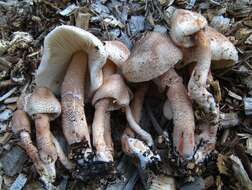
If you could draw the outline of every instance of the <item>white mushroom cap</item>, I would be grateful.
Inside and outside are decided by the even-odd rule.
[[[127,60],[130,55],[130,51],[127,47],[126,45],[119,41],[115,40],[113,41],[105,41],[105,48],[107,52],[108,56],[108,60],[109,59],[115,64],[119,67]]]
[[[214,69],[218,69],[227,67],[235,64],[238,60],[238,53],[234,45],[225,36],[218,32],[214,29],[210,27],[206,27],[205,31],[205,35],[208,39],[210,43],[211,54],[212,66]],[[186,64],[196,61],[197,57],[195,54],[196,53],[194,48],[187,48],[183,49],[183,55],[184,55],[183,59],[183,63]]]
[[[148,81],[153,79],[163,74],[171,68],[182,59],[182,53],[172,42],[170,38],[166,35],[161,33],[155,32],[148,32],[138,41],[133,49],[129,58],[122,66],[122,73],[126,79],[132,82],[139,82]]]
[[[60,86],[62,82],[68,66],[70,62],[72,55],[76,52],[81,50],[86,52],[88,55],[88,62],[90,74],[90,87],[91,92],[93,92],[100,87],[103,81],[102,70],[101,70],[106,61],[107,57],[106,49],[101,41],[96,37],[92,34],[84,30],[77,27],[64,25],[56,28],[47,35],[44,41],[44,50],[41,62],[36,74],[36,78],[35,78],[37,86],[42,87],[47,87],[53,91],[54,93],[59,94],[60,90]]]
[[[129,105],[132,95],[132,93],[128,87],[126,85],[121,75],[117,74],[114,74],[105,79],[103,84],[96,92],[93,98],[92,103],[94,106],[100,100],[106,98],[108,98],[112,100],[108,110],[114,110],[119,109],[128,105]]]
[[[182,9],[177,9],[173,15],[171,19],[172,22],[171,25],[170,35],[174,43],[179,46],[189,48],[187,47],[192,47],[194,44],[194,40],[192,36],[194,34],[207,26],[207,20],[201,15],[197,13]]]
[[[53,120],[59,116],[61,112],[61,105],[60,103],[51,91],[47,88],[36,88],[32,94],[28,94],[25,96],[21,96],[23,97],[19,100],[18,107],[22,108],[25,112],[26,112],[32,117],[36,114],[48,114],[50,120]]]

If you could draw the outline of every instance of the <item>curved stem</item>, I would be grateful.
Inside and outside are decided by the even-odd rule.
[[[134,95],[134,97],[130,105],[131,110],[134,118],[137,123],[140,123],[142,112],[143,105],[144,101],[144,98],[149,86],[148,87],[148,83],[146,84],[144,83],[138,88]],[[130,127],[126,127],[124,133],[131,137],[135,137],[134,132]]]
[[[194,69],[188,84],[188,90],[191,97],[201,108],[205,111],[206,115],[204,119],[204,123],[207,127],[201,135],[205,144],[201,147],[197,151],[195,155],[198,162],[201,162],[215,147],[216,138],[218,126],[219,116],[219,109],[212,94],[206,90],[206,85],[210,68],[211,60],[211,56],[210,43],[203,29],[196,34],[196,41],[197,47],[196,51],[197,57],[197,63]]]
[[[63,132],[66,138],[68,143],[72,146],[73,150],[70,156],[78,160],[81,155],[77,156],[78,153],[82,154],[81,159],[87,160],[89,155],[92,152],[91,149],[90,137],[85,115],[84,108],[84,92],[85,78],[87,66],[87,54],[84,52],[76,52],[73,56],[63,81],[61,89],[62,107],[62,124]]]
[[[149,146],[153,146],[154,144],[152,137],[149,133],[142,129],[135,120],[132,114],[131,109],[129,106],[126,106],[126,117],[130,127],[139,135],[140,135],[140,136],[148,145]]]
[[[214,99],[213,95],[207,91],[206,86],[209,71],[211,63],[211,56],[210,43],[203,30],[202,30],[196,34],[197,46],[196,53],[197,51],[197,63],[193,71],[190,79],[188,85],[188,90],[192,99],[203,108],[206,113],[210,113],[214,115],[218,115],[218,109]]]
[[[36,136],[37,145],[39,152],[40,159],[46,164],[53,163],[57,160],[57,154],[56,149],[53,143],[51,138],[50,123],[49,118],[47,114],[36,114],[35,118]]]

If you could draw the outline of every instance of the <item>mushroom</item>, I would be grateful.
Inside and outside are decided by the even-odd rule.
[[[44,44],[44,49],[42,59],[36,74],[35,79],[37,86],[43,87],[47,87],[57,94],[61,93],[60,92],[60,87],[74,53],[78,51],[83,51],[88,55],[88,65],[90,76],[90,89],[92,93],[101,86],[103,78],[102,73],[102,68],[106,61],[107,56],[105,48],[102,42],[96,37],[90,33],[84,30],[74,26],[63,25],[57,27],[53,30],[45,37]],[[86,65],[87,63],[82,63]]]
[[[132,129],[144,140],[145,140],[148,145],[149,146],[153,146],[154,143],[152,138],[150,134],[143,130],[137,123],[132,115],[132,113],[129,105],[131,97],[131,93],[130,91],[124,82],[122,77],[118,74],[114,74],[104,80],[104,84],[98,89],[93,98],[92,103],[95,106],[97,102],[102,99],[106,99],[111,100],[109,104],[107,109],[109,110],[113,110],[121,108],[124,108],[126,113],[126,117],[129,124]]]
[[[210,69],[211,61],[213,62],[213,67],[216,69],[223,68],[234,65],[238,59],[238,54],[233,44],[224,36],[205,24],[198,28],[199,23],[203,23],[204,17],[196,13],[190,13],[190,11],[182,10],[177,10],[172,18],[171,36],[176,45],[182,46],[184,58],[183,59],[184,64],[190,63],[196,61],[197,65],[195,66],[188,84],[188,90],[192,99],[202,107],[207,116],[205,117],[204,126],[208,126],[208,128],[203,130],[202,135],[196,139],[203,137],[206,142],[200,149],[198,149],[195,155],[196,160],[203,160],[215,147],[216,138],[220,113],[214,98],[211,93],[207,91],[206,86],[208,75]],[[192,28],[192,25],[199,30],[192,30],[185,37],[183,33],[188,33],[188,29]],[[180,43],[178,39],[184,39],[185,42],[189,39],[190,43]],[[197,17],[193,17],[192,15],[197,15]],[[207,134],[211,134],[207,138]]]
[[[155,32],[149,32],[144,35],[137,43],[133,49],[131,55],[127,61],[122,66],[122,70],[124,77],[128,80],[132,82],[139,82],[148,81],[154,79],[157,81],[158,85],[164,88],[167,88],[167,96],[172,107],[172,111],[174,116],[174,145],[176,149],[182,157],[187,159],[192,158],[193,154],[194,144],[194,118],[192,108],[190,101],[187,97],[187,93],[183,86],[182,80],[176,73],[173,69],[174,65],[179,62],[182,58],[182,52],[174,45],[169,37],[164,34],[159,33]],[[185,123],[187,124],[185,127]],[[175,96],[180,95],[177,97]]]
[[[57,152],[54,145],[51,137],[50,126],[50,121],[54,120],[60,115],[61,111],[61,106],[59,102],[53,94],[48,88],[36,88],[33,93],[24,95],[22,95],[20,99],[18,104],[18,108],[26,112],[33,118],[35,122],[36,134],[36,139],[40,158],[44,163],[49,164],[54,164],[57,159]]]
[[[215,120],[217,119],[218,109],[216,104],[214,98],[211,93],[207,91],[206,86],[207,78],[210,67],[211,61],[211,56],[210,41],[207,37],[207,35],[204,30],[207,26],[207,22],[205,18],[199,14],[187,10],[177,9],[172,17],[172,21],[170,34],[173,41],[178,46],[186,48],[193,47],[196,55],[197,64],[195,67],[188,84],[188,90],[190,95],[192,99],[202,107],[205,112],[209,114],[214,115]]]
[[[96,149],[96,160],[104,162],[113,162],[113,151],[114,153],[112,138],[111,138],[110,115],[109,110],[111,99],[106,97],[105,98],[101,98],[95,102],[94,107],[95,105],[95,112],[92,127],[93,140],[93,144]],[[119,65],[123,63],[129,56],[130,52],[126,46],[122,42],[118,41],[105,41],[105,47],[108,54],[108,59],[103,69],[104,80],[109,79],[112,74],[116,73],[116,66],[115,64]],[[99,93],[101,92],[96,92]]]
[[[147,146],[140,140],[136,138],[135,139],[135,134],[132,130],[131,128],[127,127],[124,131],[122,137],[121,136],[122,149],[124,153],[130,156],[138,158],[141,168],[143,168],[144,169],[147,165],[157,161],[160,161],[161,159],[159,155],[153,153],[148,146]],[[130,108],[131,108],[133,117],[137,123],[140,123],[141,115],[143,106],[144,98],[145,95],[148,89],[148,87],[146,84],[142,84],[137,90],[134,95],[134,97],[131,103]]]
[[[42,59],[36,75],[36,82],[37,86],[46,86],[58,94],[61,89],[62,115],[62,126],[64,135],[66,138],[68,143],[71,147],[70,152],[70,158],[75,160],[80,164],[86,161],[90,161],[93,156],[88,128],[85,116],[84,107],[84,96],[86,73],[87,68],[89,69],[90,77],[90,94],[93,94],[96,89],[103,83],[102,68],[106,61],[107,57],[106,51],[104,45],[100,40],[90,33],[77,27],[63,25],[56,28],[47,35],[44,42],[44,51]]]
[[[56,173],[54,163],[48,163],[48,164],[41,161],[37,148],[33,145],[30,134],[31,132],[31,128],[29,119],[27,115],[24,111],[20,110],[18,110],[14,112],[12,119],[12,129],[13,133],[19,137],[21,145],[33,162],[36,169],[36,170],[40,176],[42,181],[44,182],[47,187],[52,185],[50,184],[55,181]]]

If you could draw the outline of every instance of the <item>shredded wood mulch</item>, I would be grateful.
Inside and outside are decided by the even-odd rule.
[[[39,0],[2,0],[0,4],[0,158],[0,189],[10,189],[14,190],[27,189],[42,189],[46,188],[41,181],[32,162],[21,147],[17,136],[12,133],[11,126],[11,119],[14,112],[17,108],[17,100],[24,91],[31,91],[35,88],[34,76],[42,57],[44,37],[57,26],[64,25],[73,25],[83,28],[102,40],[120,40],[131,50],[135,43],[145,31],[169,32],[171,27],[171,16],[176,8],[181,8],[191,10],[202,14],[211,26],[224,35],[234,44],[239,54],[239,61],[234,66],[220,70],[212,70],[213,80],[209,88],[219,104],[220,112],[229,114],[220,116],[216,147],[214,151],[200,164],[190,161],[182,161],[174,154],[172,133],[173,129],[173,121],[163,117],[163,105],[166,99],[164,94],[156,93],[160,91],[151,81],[144,103],[140,124],[145,130],[152,134],[155,141],[156,151],[161,157],[162,161],[145,169],[141,168],[134,159],[124,154],[121,145],[121,136],[127,125],[125,114],[119,110],[111,112],[111,126],[115,152],[113,165],[93,167],[89,165],[85,170],[67,171],[60,162],[56,161],[57,178],[50,189],[104,189],[108,190],[149,189],[159,189],[163,187],[167,189],[181,189],[185,190],[202,189],[252,189],[252,127],[252,19],[252,2],[248,0],[146,0],[85,0],[75,1],[65,0],[61,1]],[[51,125],[51,131],[58,140],[65,153],[69,150],[61,129],[61,118],[57,118]],[[85,104],[85,111],[88,125],[92,123],[95,108],[90,104]],[[190,66],[185,66],[177,72],[183,79],[186,84],[190,77],[188,73]],[[129,83],[131,90],[135,93],[140,85]],[[98,171],[96,175],[88,176],[86,170]],[[32,128],[32,139],[35,143],[35,129]],[[103,175],[98,172],[108,171],[114,171],[107,175]],[[202,117],[202,113],[195,112],[195,118]]]

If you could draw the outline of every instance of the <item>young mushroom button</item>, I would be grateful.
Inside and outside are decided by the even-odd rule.
[[[183,88],[183,84],[181,79],[177,75],[173,69],[174,65],[179,62],[182,58],[182,52],[174,45],[169,37],[164,34],[159,33],[155,32],[150,32],[145,34],[136,44],[132,51],[131,55],[127,61],[122,66],[122,72],[126,79],[132,82],[139,82],[148,81],[154,79],[158,81],[158,85],[164,87],[171,87],[167,89],[167,96],[172,106],[173,115],[177,115],[174,118],[174,145],[176,149],[182,157],[188,159],[192,158],[193,154],[194,146],[194,119],[192,110],[190,102],[187,97],[184,102],[183,98],[187,96],[186,90]],[[181,98],[177,98],[176,95],[180,95]],[[188,122],[187,126],[183,125]]]
[[[28,94],[21,97],[19,101],[19,106],[33,118],[35,122],[36,134],[36,139],[40,157],[43,162],[48,164],[49,163],[54,163],[57,158],[57,153],[54,145],[51,138],[50,125],[50,121],[53,120],[59,116],[61,112],[61,106],[59,102],[53,94],[48,88],[36,88],[32,94]]]

